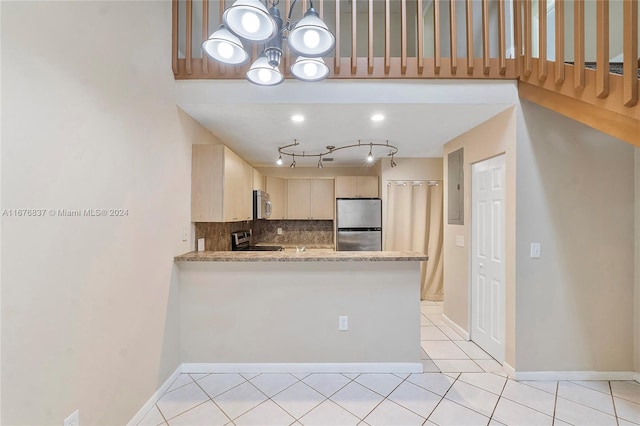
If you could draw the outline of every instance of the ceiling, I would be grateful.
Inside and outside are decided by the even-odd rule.
[[[372,85],[370,81],[304,83],[288,81],[275,88],[261,88],[244,81],[177,81],[178,105],[233,150],[254,166],[274,166],[278,155],[278,147],[290,144],[296,140],[301,144],[293,150],[298,153],[320,153],[328,145],[340,146],[358,143],[389,143],[398,147],[397,157],[441,157],[445,143],[477,126],[513,105],[517,96],[517,90],[512,82],[482,82],[472,83],[464,82],[444,84],[440,81],[407,83],[403,82],[378,82]],[[357,166],[365,164],[369,146],[342,150],[333,154],[335,160],[325,166]],[[296,167],[316,167],[318,158],[297,158]],[[373,147],[375,159],[387,157],[389,149]],[[370,120],[373,114],[384,114],[384,120],[377,122]],[[295,114],[303,115],[305,121],[295,122],[290,119]],[[291,162],[291,158],[284,156],[285,166]]]

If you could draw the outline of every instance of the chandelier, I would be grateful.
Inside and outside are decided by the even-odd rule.
[[[318,157],[317,168],[323,168],[322,160],[323,156],[326,156],[340,150],[353,148],[368,147],[369,149],[367,156],[365,158],[368,163],[372,163],[376,160],[373,154],[373,147],[382,147],[389,150],[387,156],[390,157],[390,164],[392,168],[396,166],[394,158],[398,151],[397,147],[393,145],[390,145],[388,139],[385,143],[371,142],[362,144],[359,139],[357,143],[338,147],[331,145],[326,146],[326,151],[320,153],[310,154],[303,151],[295,153],[288,148],[299,146],[300,145],[298,141],[294,139],[294,143],[277,148],[279,156],[276,162],[280,167],[283,163],[282,155],[293,157],[289,167],[294,168],[296,167],[296,157]]]
[[[293,0],[284,25],[277,7],[279,0],[270,0],[270,9],[266,7],[268,0],[264,4],[259,0],[236,0],[233,5],[225,10],[222,17],[223,22],[219,29],[203,42],[202,47],[203,51],[216,61],[229,65],[243,65],[249,60],[249,55],[243,46],[243,42],[264,43],[264,48],[245,76],[252,83],[263,86],[272,86],[280,83],[285,79],[279,68],[282,54],[283,41],[286,40],[290,50],[299,56],[290,68],[291,74],[302,81],[321,81],[329,75],[329,68],[321,58],[335,48],[335,37],[314,9],[312,0],[309,8],[299,22],[291,24],[291,15],[297,0]]]

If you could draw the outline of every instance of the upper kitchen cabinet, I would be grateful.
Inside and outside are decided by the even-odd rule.
[[[252,192],[253,180],[252,167],[224,145],[192,145],[192,198],[191,214],[193,222],[229,222],[245,220],[250,220],[252,216]]]
[[[286,209],[287,181],[286,179],[270,176],[266,176],[265,181],[265,190],[270,196],[272,211],[270,219],[286,219]]]
[[[340,176],[335,178],[335,198],[377,198],[379,195],[378,180],[378,176]]]
[[[287,183],[287,219],[296,219],[332,220],[334,213],[334,179],[289,179]]]
[[[261,173],[254,169],[252,169],[253,175],[253,190],[258,190],[265,191],[265,179],[264,177]]]

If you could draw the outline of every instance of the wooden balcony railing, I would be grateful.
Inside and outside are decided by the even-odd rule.
[[[390,0],[314,0],[314,6],[336,37],[336,47],[331,56],[324,58],[331,71],[329,79],[438,79],[518,79],[520,96],[640,146],[640,108],[638,104],[638,0]],[[264,46],[248,46],[252,61],[243,66],[224,66],[204,57],[199,46],[220,24],[223,11],[234,0],[173,0],[172,68],[176,79],[242,79]],[[290,78],[289,67],[295,59],[285,46],[281,69]],[[308,6],[307,0],[299,0],[291,20],[299,20]],[[278,5],[284,17],[293,0],[285,0]]]

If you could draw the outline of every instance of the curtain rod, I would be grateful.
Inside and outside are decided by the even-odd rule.
[[[388,180],[387,182],[387,186],[391,186],[392,182],[396,183],[396,185],[405,185],[410,182],[411,182],[412,185],[421,185],[426,182],[428,186],[437,186],[441,184],[443,180]]]

